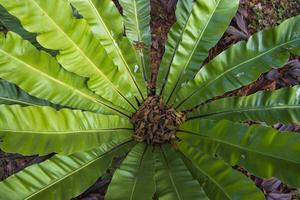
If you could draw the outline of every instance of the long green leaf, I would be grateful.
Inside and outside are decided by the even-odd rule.
[[[68,0],[79,12],[87,21],[91,28],[91,29],[95,36],[104,47],[107,52],[112,58],[115,64],[122,72],[127,73],[130,77],[130,83],[134,85],[142,97],[146,96],[146,86],[145,82],[143,78],[142,70],[134,69],[138,67],[137,57],[136,56],[135,51],[129,40],[125,37],[123,37],[123,24],[122,17],[114,4],[112,0]]]
[[[34,46],[14,33],[10,32],[5,36],[3,33],[0,33],[0,78],[4,79],[17,85],[31,95],[43,99],[45,99],[53,103],[63,105],[68,107],[97,112],[102,113],[110,113],[115,112],[121,115],[131,116],[128,112],[124,111],[118,107],[113,105],[109,102],[95,95],[85,87],[85,79],[84,79],[66,71],[61,68],[53,57],[42,51],[38,51]]]
[[[43,0],[26,0],[20,1],[0,0],[0,3],[13,15],[19,19],[27,31],[38,33],[37,40],[42,46],[50,49],[59,50],[59,54],[57,55],[57,59],[64,68],[81,76],[89,78],[87,83],[89,88],[97,94],[119,106],[134,112],[136,102],[134,96],[139,96],[134,94],[134,91],[128,81],[129,77],[121,73],[115,65],[112,60],[103,47],[94,36],[87,23],[84,19],[76,19],[73,15],[72,7],[67,0],[53,0],[50,2]]]
[[[203,153],[196,147],[192,147],[182,141],[179,145],[179,149],[184,153],[183,160],[195,179],[197,179],[202,186],[209,198],[215,200],[265,200],[263,193],[259,190],[251,180],[244,175],[232,169],[232,167],[226,164],[221,160],[217,158],[212,157]]]
[[[116,140],[95,149],[89,151],[76,153],[69,156],[57,155],[50,159],[40,164],[33,165],[1,182],[0,183],[0,200],[45,200],[70,199],[77,196],[87,189],[104,173],[111,163],[114,154],[123,152],[127,150],[127,142],[120,141]]]
[[[131,42],[135,45],[139,46],[140,45],[144,47],[136,49],[137,55],[139,59],[139,65],[142,66],[143,71],[145,80],[148,80],[150,76],[150,61],[149,63],[150,55],[149,55],[151,43],[150,19],[150,0],[120,0],[119,2],[123,9],[124,22],[125,26],[126,35]]]
[[[28,94],[26,92],[15,85],[4,80],[0,80],[0,104],[6,104],[8,105],[17,104],[25,106],[31,106],[35,105],[44,106],[50,106],[56,109],[60,109],[62,107],[61,106],[53,104],[45,100],[39,99]]]
[[[131,151],[126,158],[122,163],[119,169],[117,169],[109,186],[108,190],[106,194],[105,199],[110,200],[131,199],[129,200],[151,200],[155,192],[154,169],[154,159],[152,149],[143,144],[137,144]]]
[[[176,9],[176,22],[171,28],[168,34],[168,37],[167,42],[165,46],[165,51],[159,69],[156,85],[158,95],[162,92],[167,80],[166,81],[173,60],[182,38],[182,36],[188,23],[187,22],[188,19],[193,6],[194,0],[180,0],[177,2]]]
[[[199,184],[192,176],[181,159],[178,153],[172,149],[172,147],[168,145],[165,145],[160,148],[156,148],[154,154],[155,152],[155,168],[156,192],[160,200],[208,200],[203,190]]]
[[[195,2],[181,38],[178,40],[180,43],[176,52],[172,59],[169,72],[166,79],[167,81],[163,91],[163,96],[167,103],[173,104],[175,99],[177,91],[180,89],[182,84],[193,77],[199,69],[204,60],[208,57],[209,50],[216,44],[223,34],[228,26],[231,20],[235,14],[238,7],[238,0],[196,0]]]
[[[51,55],[55,55],[58,53],[55,51],[44,48],[37,42],[36,37],[37,36],[35,33],[31,33],[25,30],[18,19],[7,12],[4,7],[0,5],[0,22],[10,31],[12,31],[18,34],[24,39],[29,41],[37,48],[41,50],[43,50],[51,54]]]
[[[300,187],[300,177],[298,173],[300,169],[300,135],[291,133],[281,133],[274,129],[257,125],[249,126],[224,120],[219,122],[211,120],[202,119],[202,120],[189,121],[183,125],[177,135],[182,140],[187,142],[192,146],[200,149],[201,151],[211,155],[218,155],[224,160],[232,166],[237,164],[243,166],[252,173],[258,176],[266,178],[276,177],[288,184],[296,187]]]
[[[176,103],[177,108],[181,110],[188,109],[205,102],[212,98],[223,94],[229,91],[240,88],[241,86],[249,84],[254,81],[263,73],[270,70],[272,67],[276,68],[281,67],[289,60],[290,52],[297,55],[300,55],[300,16],[298,16],[287,20],[277,27],[272,29],[265,30],[254,35],[246,42],[241,42],[233,46],[219,55],[200,70],[192,81],[190,81],[179,91]]]
[[[101,115],[93,113],[78,111],[74,111],[67,109],[63,109],[57,111],[49,107],[38,107],[36,106],[22,107],[18,105],[10,106],[4,105],[0,105],[0,137],[2,138],[1,149],[2,149],[8,152],[14,152],[28,155],[37,154],[47,154],[52,152],[68,154],[82,150],[86,150],[97,147],[110,141],[119,138],[123,139],[132,137],[133,132],[133,128],[129,120],[126,120],[117,116],[109,115]]]
[[[97,39],[102,42],[104,46],[109,46],[114,45],[112,41],[116,41],[122,37],[124,30],[124,26],[122,17],[118,10],[113,1],[109,0],[68,0],[76,9],[79,13],[79,14],[85,18],[90,26],[92,31]]]
[[[273,92],[267,91],[259,92],[255,94],[249,96],[241,97],[234,97],[226,98],[214,101],[198,108],[194,112],[189,115],[189,119],[201,118],[220,119],[226,119],[237,122],[240,121],[256,121],[265,122],[270,125],[278,123],[300,123],[300,87],[295,85],[294,87],[281,89]]]

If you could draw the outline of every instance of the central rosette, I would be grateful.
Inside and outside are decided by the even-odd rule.
[[[134,125],[135,129],[135,133],[134,137],[137,142],[145,142],[148,144],[155,144],[172,143],[176,141],[176,131],[177,127],[185,121],[185,114],[182,112],[177,112],[175,109],[164,104],[162,98],[158,96],[149,96],[134,115],[133,113],[132,121]]]

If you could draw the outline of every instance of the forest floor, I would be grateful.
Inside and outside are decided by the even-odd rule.
[[[233,44],[239,41],[248,39],[252,34],[265,28],[272,27],[277,25],[286,19],[293,16],[300,15],[300,0],[240,0],[240,7],[230,26],[220,41],[215,47],[211,49],[209,56],[207,60],[208,61]],[[155,88],[155,82],[160,62],[164,52],[164,48],[167,38],[167,34],[171,26],[176,20],[175,14],[176,0],[151,0],[151,27],[152,35],[151,58],[151,65],[152,75],[149,84],[149,88]],[[252,94],[260,90],[272,90],[293,85],[300,84],[300,57],[291,56],[290,62],[281,69],[274,69],[267,73],[261,75],[259,79],[251,84],[234,91],[224,94],[227,96],[239,95],[239,96]],[[300,200],[300,190],[288,187],[275,178],[268,180],[263,180],[252,175],[238,166],[233,167],[251,178],[255,183],[263,190],[268,200]],[[42,157],[32,156],[26,157],[16,154],[7,154],[0,151],[0,181],[11,175],[32,164],[41,162],[51,156]],[[102,200],[104,196],[113,172],[120,161],[115,159],[114,163],[115,165],[110,168],[105,176],[101,178],[83,194],[73,199],[80,200]],[[283,131],[296,131],[300,132],[300,127],[296,125],[292,124],[285,125],[281,124],[277,124],[273,127]]]

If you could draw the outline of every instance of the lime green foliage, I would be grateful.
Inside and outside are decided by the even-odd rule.
[[[300,86],[286,88],[273,92],[261,92],[245,97],[226,97],[213,101],[215,97],[253,82],[263,73],[284,66],[291,54],[300,55],[300,16],[288,19],[277,27],[254,34],[249,40],[235,44],[202,67],[209,51],[220,39],[236,12],[239,4],[239,0],[179,0],[176,11],[177,21],[170,31],[157,82],[157,94],[162,96],[164,103],[180,111],[187,111],[187,121],[176,129],[178,140],[171,144],[151,145],[134,141],[134,127],[130,119],[147,97],[146,81],[149,77],[150,19],[150,5],[148,0],[119,0],[123,10],[122,16],[111,0],[0,0],[0,20],[9,30],[8,34],[0,33],[0,148],[6,151],[27,155],[57,153],[53,157],[42,163],[33,165],[9,177],[0,183],[0,200],[45,199],[70,199],[81,194],[109,169],[115,156],[126,155],[121,165],[115,170],[105,198],[113,200],[131,199],[136,200],[157,198],[163,200],[264,200],[264,195],[248,177],[233,169],[233,165],[239,165],[255,175],[264,178],[276,177],[291,186],[300,187],[300,135],[289,133],[281,133],[270,127],[276,123],[299,123],[300,105]],[[256,121],[256,125],[248,126],[245,121]]]

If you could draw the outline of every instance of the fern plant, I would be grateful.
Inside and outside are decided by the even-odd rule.
[[[263,73],[282,66],[288,61],[290,55],[300,55],[300,17],[290,18],[277,27],[254,34],[249,40],[237,43],[220,54],[207,64],[203,64],[208,55],[208,51],[218,42],[238,9],[238,0],[178,0],[176,13],[177,21],[170,30],[157,81],[156,95],[148,96],[146,83],[149,78],[150,18],[149,0],[119,0],[123,10],[123,17],[111,0],[0,0],[2,22],[10,31],[0,35],[0,127],[1,149],[7,152],[16,152],[25,155],[44,155],[55,152],[55,156],[42,163],[33,165],[9,177],[0,184],[0,200],[37,199],[70,199],[82,193],[107,171],[115,156],[127,155],[115,172],[106,194],[106,199],[134,199],[191,200],[195,199],[230,200],[258,200],[266,198],[250,179],[232,168],[238,164],[254,175],[265,178],[277,177],[290,186],[300,187],[300,136],[289,132],[282,134],[270,126],[276,123],[300,123],[300,86],[281,89],[274,92],[263,91],[249,96],[224,98],[212,101],[218,96],[253,82]],[[255,121],[256,125],[247,126],[246,121]]]

